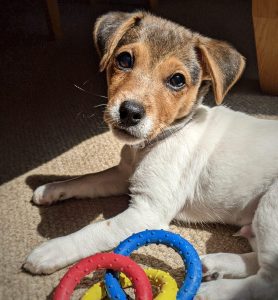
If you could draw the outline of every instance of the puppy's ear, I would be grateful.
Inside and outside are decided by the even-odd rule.
[[[239,53],[231,46],[225,42],[207,38],[201,36],[198,40],[198,44],[197,48],[200,60],[203,68],[204,76],[203,80],[211,80],[213,88],[216,104],[221,104],[226,94],[239,78],[243,71],[245,64],[245,60],[243,56]]]
[[[115,49],[122,38],[126,32],[140,21],[144,16],[143,12],[130,13],[116,12],[110,12],[98,18],[95,24],[93,34],[95,45],[99,54],[101,58],[100,67],[100,71],[103,71],[106,67]]]

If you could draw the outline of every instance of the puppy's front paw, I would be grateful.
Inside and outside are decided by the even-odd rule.
[[[60,237],[62,238],[57,238],[46,242],[40,245],[39,247],[35,248],[27,258],[23,266],[23,268],[30,272],[34,274],[50,274],[74,262],[78,259],[75,250],[76,250],[69,242],[65,237]]]
[[[65,197],[65,193],[62,192],[58,182],[57,183],[53,182],[55,183],[51,183],[40,186],[35,190],[33,196],[32,200],[35,204],[40,205],[49,205],[59,200],[61,200]]]
[[[207,254],[209,255],[205,255],[201,256],[202,267],[203,273],[203,281],[208,281],[215,280],[223,278],[223,270],[221,270],[221,268],[218,263],[221,258],[221,255],[217,254]]]

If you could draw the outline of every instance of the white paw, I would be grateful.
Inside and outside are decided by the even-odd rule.
[[[61,192],[57,184],[58,183],[48,183],[50,184],[43,185],[37,188],[34,192],[32,200],[35,204],[40,205],[49,205],[55,202],[64,198],[65,196],[65,194]]]
[[[57,238],[46,242],[40,245],[39,247],[35,248],[27,258],[23,266],[23,268],[30,272],[34,274],[49,274],[55,272],[55,271],[64,267],[76,261],[78,258],[75,252],[75,248],[67,238],[68,237],[60,237],[62,238]]]
[[[205,281],[209,281],[223,278],[224,272],[225,271],[221,269],[221,263],[222,253],[218,253],[214,254],[202,255],[201,258],[203,273],[203,280]]]
[[[40,205],[49,203],[47,201],[48,200],[46,194],[47,185],[42,185],[35,189],[32,200],[35,204]],[[50,200],[49,202],[50,205]]]

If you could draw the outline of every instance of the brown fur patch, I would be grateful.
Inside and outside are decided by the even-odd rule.
[[[206,72],[210,75],[212,81],[215,97],[216,103],[221,104],[225,96],[230,89],[240,77],[243,71],[245,64],[244,58],[233,48],[224,42],[201,37],[200,42],[199,48],[203,56],[204,62],[206,68]]]

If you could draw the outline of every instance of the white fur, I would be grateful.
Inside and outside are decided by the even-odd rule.
[[[113,105],[114,106],[109,107],[108,111],[111,117],[114,122],[120,122],[120,115],[119,111],[120,107],[120,103],[118,102]]]
[[[70,235],[52,240],[40,246],[31,253],[26,261],[25,268],[34,273],[50,273],[88,255],[113,248],[122,240],[134,232],[146,229],[166,228],[174,218],[192,222],[222,222],[241,226],[252,224],[252,230],[255,236],[250,239],[257,250],[257,254],[253,253],[243,256],[225,254],[202,257],[206,271],[204,276],[209,276],[218,271],[223,279],[203,283],[196,299],[278,299],[278,293],[278,170],[278,121],[258,119],[223,107],[210,108],[201,105],[190,122],[184,128],[165,138],[143,149],[131,146],[124,146],[120,165],[97,174],[89,174],[74,180],[50,184],[51,188],[38,188],[34,194],[34,201],[40,204],[57,200],[57,195],[63,195],[62,199],[73,197],[95,197],[121,194],[129,191],[131,198],[129,209],[109,220],[89,225],[81,230]]]

